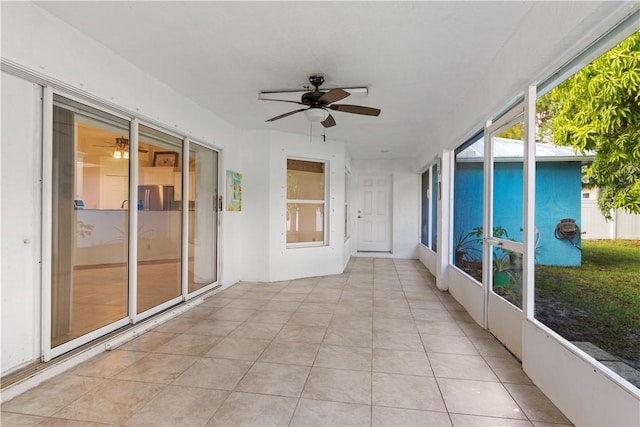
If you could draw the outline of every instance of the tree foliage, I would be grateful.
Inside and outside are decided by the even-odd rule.
[[[594,162],[587,168],[585,177],[588,185],[599,187],[599,206],[604,215],[609,218],[611,209],[621,209],[640,214],[640,31],[631,36],[584,68],[541,98],[537,110],[544,114],[544,122],[539,121],[538,136],[543,141],[551,139],[556,145],[570,146],[582,153],[595,151]]]

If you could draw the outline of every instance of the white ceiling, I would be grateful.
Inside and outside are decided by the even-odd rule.
[[[270,123],[264,123],[267,118],[295,109],[298,105],[257,100],[261,90],[299,89],[306,85],[308,75],[318,73],[326,75],[325,87],[368,86],[368,96],[354,95],[340,102],[382,108],[379,118],[333,112],[337,126],[326,130],[327,138],[345,140],[352,158],[415,157],[428,139],[430,130],[455,111],[469,91],[482,82],[493,61],[517,30],[536,2],[38,2],[39,6],[101,43],[141,69],[241,129],[272,129],[308,135],[311,125],[301,113]],[[315,136],[323,131],[320,124],[314,124],[312,130]]]

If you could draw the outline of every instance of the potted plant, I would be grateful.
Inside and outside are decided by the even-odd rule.
[[[456,240],[456,243],[454,249],[454,254],[455,258],[454,261],[456,266],[462,266],[464,261],[476,260],[481,258],[482,254],[481,247],[482,239],[478,237],[476,231],[473,230],[465,234],[461,232]]]
[[[509,255],[505,253],[497,254],[499,253],[494,253],[493,268],[493,283],[494,287],[504,287],[508,286],[511,278],[511,265]]]

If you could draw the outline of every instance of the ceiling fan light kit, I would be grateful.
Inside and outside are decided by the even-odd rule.
[[[306,117],[312,122],[319,122],[326,128],[337,125],[329,110],[354,114],[374,116],[379,116],[381,109],[356,105],[338,104],[333,104],[342,100],[351,95],[350,91],[340,88],[336,88],[326,91],[320,91],[319,88],[324,82],[324,77],[321,75],[313,75],[308,78],[310,83],[314,88],[314,90],[303,93],[299,102],[291,100],[263,98],[262,94],[274,94],[277,92],[260,92],[259,99],[268,101],[285,102],[299,104],[307,107],[285,113],[268,119],[267,122],[275,121],[300,112],[304,112]],[[354,88],[357,90],[366,92],[369,90],[366,88]],[[287,92],[298,92],[296,91],[284,91]]]
[[[113,156],[115,159],[119,159],[123,158],[125,159],[129,159],[129,155],[128,146],[129,146],[128,139],[123,137],[118,137],[120,138],[116,138],[116,147],[114,151]]]
[[[321,122],[325,120],[328,114],[324,109],[320,108],[310,108],[304,111],[306,117],[312,122]]]

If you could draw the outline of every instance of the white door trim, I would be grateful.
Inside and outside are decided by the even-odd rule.
[[[392,217],[393,175],[377,175],[367,174],[358,176],[358,200],[356,216],[357,224],[357,252],[371,252],[392,253],[393,222]],[[374,192],[368,192],[364,187],[370,184],[374,187]],[[383,190],[382,192],[375,190],[375,188]]]

